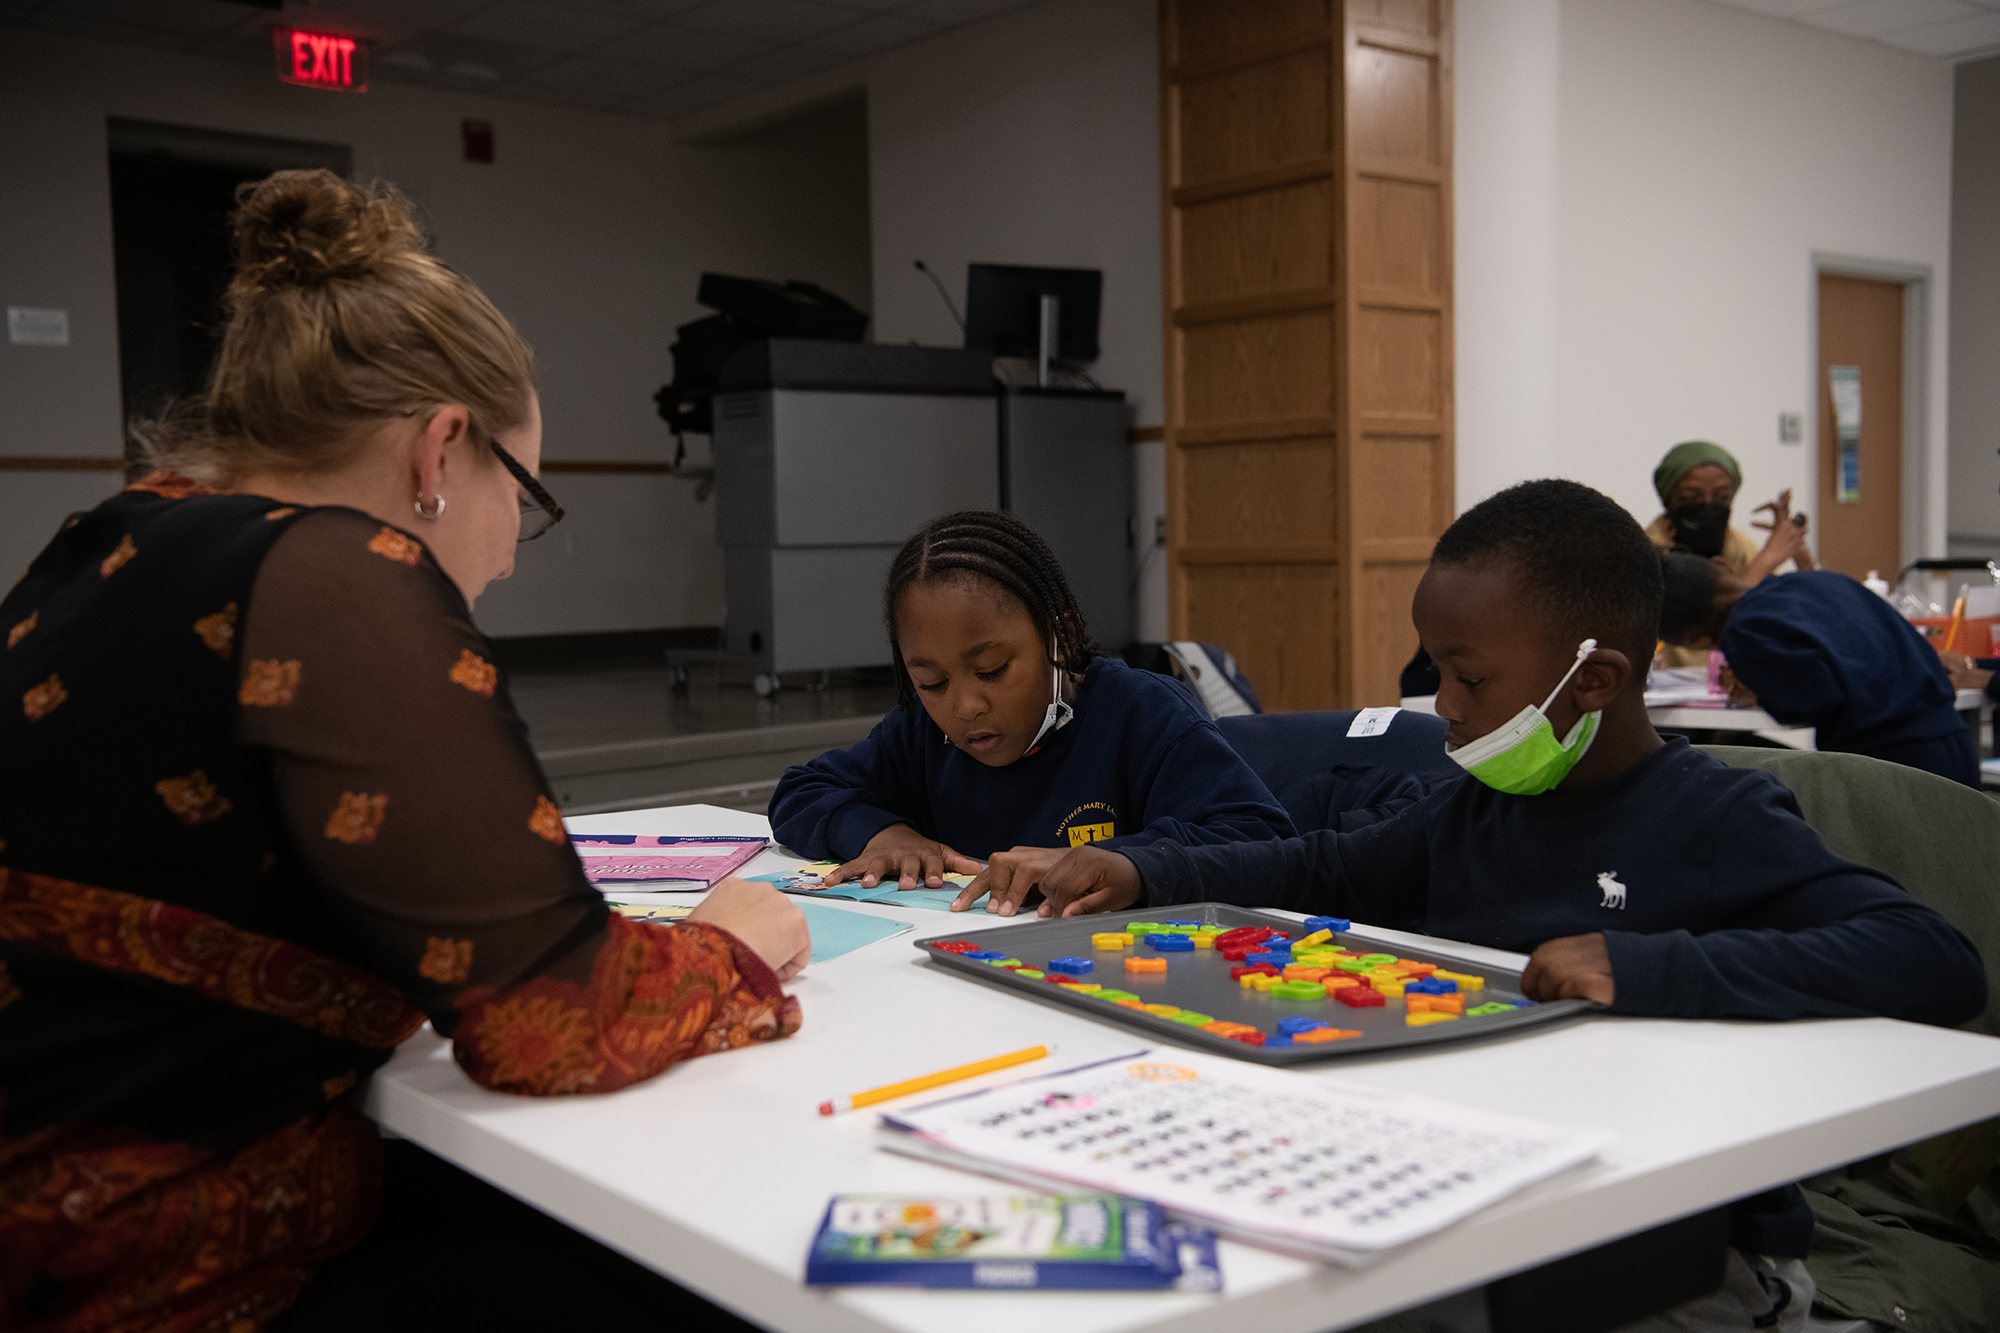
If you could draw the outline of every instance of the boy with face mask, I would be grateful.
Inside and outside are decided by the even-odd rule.
[[[1756,507],[1759,513],[1769,510],[1772,522],[1755,526],[1770,530],[1762,549],[1750,534],[1730,526],[1733,503],[1742,485],[1741,465],[1729,451],[1709,441],[1693,440],[1678,444],[1664,456],[1652,479],[1665,511],[1646,528],[1646,534],[1657,547],[1680,547],[1707,558],[1719,558],[1733,577],[1753,585],[1791,559],[1802,570],[1815,567],[1805,541],[1804,515],[1790,514],[1790,490],[1782,491],[1775,501]],[[1672,667],[1706,665],[1706,653],[1668,645],[1661,664]]]
[[[1446,744],[1468,774],[1434,787],[1421,802],[1370,828],[1204,848],[1170,844],[1072,852],[1042,878],[1043,916],[1215,900],[1322,914],[1530,954],[1521,989],[1532,999],[1590,998],[1618,1013],[1694,1019],[1878,1015],[1955,1025],[1982,1011],[1986,990],[1980,957],[1961,934],[1879,872],[1839,860],[1802,819],[1792,794],[1762,772],[1733,768],[1654,732],[1644,708],[1643,678],[1662,610],[1661,562],[1641,528],[1614,500],[1570,481],[1533,481],[1499,493],[1461,516],[1438,542],[1412,608],[1421,641],[1442,670],[1437,712],[1451,723]],[[1796,1187],[1781,1187],[1733,1206],[1729,1300],[1797,1318],[1811,1305],[1813,1286],[1803,1267],[1813,1219]]]

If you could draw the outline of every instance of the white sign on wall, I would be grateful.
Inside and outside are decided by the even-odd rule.
[[[70,342],[67,309],[57,308],[11,307],[7,308],[9,340],[12,344],[43,346],[68,346]]]

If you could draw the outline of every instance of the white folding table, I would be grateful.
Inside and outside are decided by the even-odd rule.
[[[1006,924],[995,916],[837,903],[843,909],[914,924],[915,929],[810,968],[790,986],[803,1003],[804,1026],[792,1039],[690,1061],[647,1083],[609,1095],[536,1099],[495,1094],[471,1084],[427,1028],[374,1077],[368,1106],[380,1123],[756,1323],[778,1330],[1015,1333],[1025,1327],[1080,1333],[1259,1329],[1260,1333],[1303,1333],[1352,1326],[2000,1112],[2000,1040],[1889,1020],[1690,1022],[1598,1016],[1508,1036],[1328,1062],[1300,1075],[1408,1090],[1503,1112],[1610,1129],[1618,1136],[1603,1155],[1359,1270],[1324,1267],[1225,1241],[1222,1294],[996,1293],[804,1287],[802,1263],[828,1198],[835,1193],[966,1190],[988,1182],[876,1149],[870,1112],[822,1119],[818,1101],[1038,1043],[1060,1043],[1057,1063],[1028,1065],[949,1088],[949,1094],[1143,1048],[1147,1039],[1069,1009],[977,984],[925,964],[911,940],[940,933],[966,934]],[[765,832],[761,817],[696,806],[572,819],[576,830],[700,833]],[[1518,955],[1453,945],[1466,959],[1522,964]],[[747,874],[795,863],[768,850]],[[1392,947],[1413,937],[1367,930]]]

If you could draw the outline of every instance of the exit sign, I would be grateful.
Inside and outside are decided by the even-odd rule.
[[[364,93],[367,88],[367,44],[349,36],[282,27],[273,28],[274,48],[278,75],[283,81],[305,87]]]

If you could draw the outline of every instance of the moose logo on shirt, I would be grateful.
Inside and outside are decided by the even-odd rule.
[[[1602,872],[1597,875],[1597,882],[1604,895],[1600,907],[1623,910],[1627,904],[1627,887],[1615,877],[1615,872]]]
[[[1079,847],[1089,843],[1108,840],[1116,835],[1117,812],[1105,802],[1089,802],[1071,811],[1058,828],[1057,836],[1066,836],[1069,847]],[[1094,813],[1102,816],[1102,822],[1078,822],[1082,818]]]

